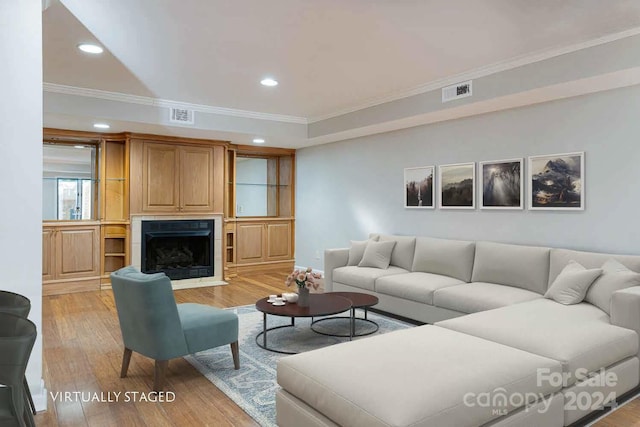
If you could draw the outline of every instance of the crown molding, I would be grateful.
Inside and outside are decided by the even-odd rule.
[[[44,82],[43,85],[43,90],[47,92],[86,97],[134,104],[170,108],[168,107],[187,109],[193,110],[198,112],[235,117],[299,124],[308,124],[307,119],[303,117],[275,114],[236,109],[212,106],[141,96],[127,94],[87,88],[77,87]]]
[[[440,89],[444,87],[468,80],[476,79],[500,72],[505,71],[573,52],[608,43],[640,34],[640,27],[635,27],[630,29],[572,45],[549,49],[527,54],[458,74],[426,83],[415,87],[391,93],[381,97],[376,97],[362,103],[329,114],[307,118],[309,123],[314,123],[390,102]]]
[[[227,116],[299,124],[308,124],[318,122],[390,102],[440,89],[447,86],[463,81],[476,79],[556,57],[630,37],[640,35],[640,27],[635,27],[630,29],[572,45],[554,48],[523,55],[510,59],[444,78],[431,81],[412,88],[394,92],[381,97],[372,98],[362,103],[324,115],[307,118],[298,116],[283,115],[190,103],[114,92],[49,83],[43,83],[43,90],[48,92],[95,98],[126,103],[169,108],[170,107],[188,109],[199,112]]]

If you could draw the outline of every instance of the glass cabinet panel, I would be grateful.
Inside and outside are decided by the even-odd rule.
[[[43,220],[88,220],[95,219],[97,192],[97,148],[93,145],[77,145],[45,143],[43,149]]]

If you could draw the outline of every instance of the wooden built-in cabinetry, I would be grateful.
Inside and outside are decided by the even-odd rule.
[[[224,146],[214,145],[177,144],[147,140],[131,139],[131,214],[140,214],[223,213]]]
[[[81,225],[76,222],[59,222],[54,225],[46,223],[43,229],[42,269],[43,285],[43,295],[66,293],[75,291],[96,290],[100,289],[100,227],[97,221],[87,222],[83,221]]]
[[[294,252],[294,196],[295,150],[233,145],[223,141],[219,141],[124,133],[108,134],[44,129],[45,140],[72,146],[79,142],[94,145],[98,149],[95,210],[91,221],[44,221],[43,226],[43,294],[52,294],[100,289],[109,286],[110,273],[131,263],[131,216],[182,216],[186,219],[219,214],[224,220],[222,242],[224,278],[245,271],[292,267]],[[265,216],[236,217],[236,186],[256,184],[236,181],[237,157],[262,159],[266,164],[266,180],[261,184],[266,201]]]
[[[236,219],[237,241],[237,264],[271,262],[273,261],[292,260],[291,220],[274,220],[270,219],[252,220]]]
[[[101,149],[101,243],[100,251],[101,255],[101,285],[110,285],[110,273],[130,264],[129,241],[130,226],[129,211],[129,146],[128,137],[102,140]]]
[[[294,264],[294,193],[295,159],[293,150],[240,146],[229,148],[227,152],[227,168],[225,174],[227,193],[225,200],[225,219],[224,236],[225,252],[225,277],[232,277],[238,273],[256,270],[291,268]],[[242,186],[263,186],[266,193],[266,216],[243,217],[237,216],[236,194]],[[237,162],[240,157],[266,159],[266,182],[260,184],[236,181]]]

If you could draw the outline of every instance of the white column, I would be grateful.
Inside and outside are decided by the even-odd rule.
[[[34,347],[27,372],[27,378],[38,409],[46,409],[46,391],[42,386],[42,284],[41,275],[42,261],[42,96],[42,0],[1,0],[0,5],[0,221],[0,288],[24,295],[30,299],[32,304],[30,318],[38,327],[38,338]]]

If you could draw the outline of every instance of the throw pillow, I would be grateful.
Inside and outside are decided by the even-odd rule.
[[[350,241],[351,247],[350,245],[347,266],[357,266],[362,259],[365,249],[367,245],[370,241],[377,241],[377,238],[372,239],[361,241]]]
[[[603,274],[594,283],[589,290],[585,299],[588,302],[598,307],[610,315],[610,306],[613,292],[635,286],[640,286],[640,274],[629,269],[618,261],[614,259],[608,259],[602,266]]]
[[[378,242],[370,241],[366,246],[362,259],[358,265],[360,267],[371,267],[383,269],[387,269],[389,266],[392,252],[396,244],[396,241],[390,241]]]
[[[570,261],[561,272],[547,291],[544,296],[557,302],[566,305],[577,304],[583,301],[591,284],[602,274],[602,269],[586,269],[580,264],[574,261]]]

